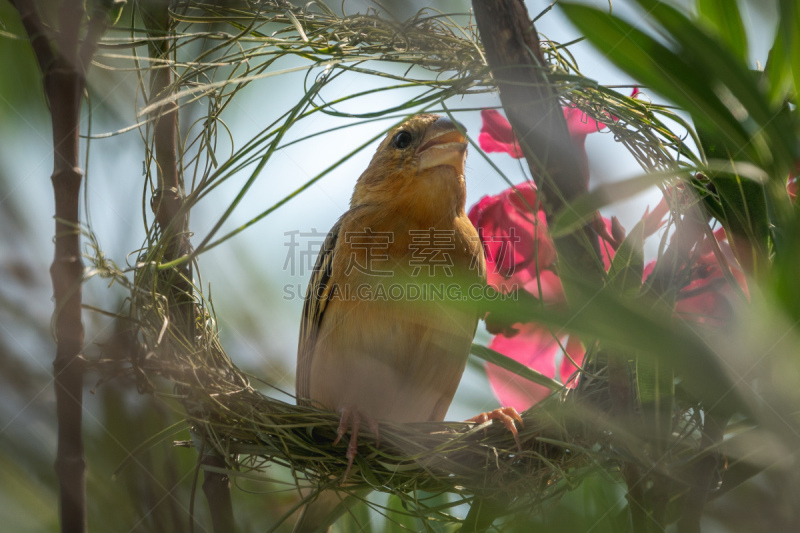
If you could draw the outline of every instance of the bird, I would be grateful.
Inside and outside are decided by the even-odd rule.
[[[335,445],[351,430],[347,451],[348,466],[343,479],[347,479],[357,452],[358,434],[365,425],[378,441],[380,419],[399,423],[443,420],[462,376],[481,314],[479,302],[466,297],[486,286],[486,262],[478,233],[465,212],[466,193],[465,168],[467,148],[466,131],[462,124],[435,114],[420,114],[389,130],[355,185],[349,208],[338,220],[325,239],[312,272],[304,302],[297,355],[296,392],[298,403],[324,408],[341,414]],[[295,526],[294,532],[324,531],[347,507],[337,492],[322,491],[305,507]],[[513,420],[520,416],[503,409],[474,417],[477,422],[498,418],[516,435]]]

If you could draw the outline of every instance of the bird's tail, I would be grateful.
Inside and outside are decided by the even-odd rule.
[[[332,524],[347,511],[362,500],[368,491],[362,493],[352,494],[341,493],[333,490],[325,490],[317,494],[316,498],[305,505],[298,520],[294,526],[293,533],[325,533]]]

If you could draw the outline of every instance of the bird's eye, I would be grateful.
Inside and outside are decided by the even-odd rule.
[[[411,134],[407,131],[400,131],[394,136],[393,141],[394,146],[399,149],[404,149],[408,147],[411,143],[413,138]]]

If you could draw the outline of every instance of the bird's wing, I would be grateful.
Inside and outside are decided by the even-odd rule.
[[[305,297],[300,330],[296,375],[296,394],[299,402],[307,403],[310,392],[310,377],[312,358],[324,313],[329,302],[331,291],[331,280],[334,252],[344,216],[333,227],[328,234],[323,244],[315,264]]]

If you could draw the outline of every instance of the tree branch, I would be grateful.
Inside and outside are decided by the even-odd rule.
[[[59,484],[60,523],[62,532],[79,533],[86,530],[86,465],[84,457],[82,430],[82,402],[84,367],[83,351],[84,331],[82,320],[82,298],[83,266],[80,244],[80,229],[79,212],[81,184],[83,173],[80,167],[80,110],[86,83],[86,68],[96,48],[87,49],[85,63],[79,59],[80,31],[86,17],[83,0],[63,0],[58,9],[58,33],[52,36],[40,17],[35,0],[12,0],[28,36],[43,78],[45,94],[50,108],[53,137],[53,172],[51,178],[55,200],[55,249],[53,262],[50,269],[55,301],[54,319],[56,346],[54,373],[58,430],[55,468]],[[90,33],[91,39],[98,42],[106,28],[102,27]],[[50,39],[58,41],[55,50]]]
[[[77,36],[84,14],[82,1],[76,0],[64,1],[59,11],[60,45],[56,54],[51,46],[47,32],[33,0],[17,0],[15,4],[29,38],[42,74],[46,96],[50,106],[53,137],[54,163],[51,179],[55,198],[55,254],[50,270],[54,293],[55,307],[54,318],[56,345],[54,372],[58,428],[57,437],[58,446],[55,468],[59,483],[61,531],[66,532],[83,532],[86,527],[86,467],[83,451],[82,426],[82,393],[84,369],[83,349],[84,335],[81,312],[83,272],[80,245],[79,208],[82,175],[79,151],[79,128],[81,100],[85,86],[84,74],[75,61],[78,45]]]
[[[60,4],[58,11],[59,25],[59,30],[56,36],[59,56],[75,71],[83,73],[78,59],[79,47],[79,37],[82,24],[86,20],[86,15],[83,0],[63,0]]]
[[[578,157],[571,140],[555,89],[547,78],[547,67],[536,30],[522,0],[473,0],[473,9],[488,63],[499,90],[501,102],[511,124],[515,131],[529,168],[543,197],[548,223],[552,222],[556,214],[570,202],[587,192],[588,186],[581,171]],[[576,306],[584,299],[585,290],[580,290],[570,281],[577,281],[595,288],[602,287],[604,277],[597,236],[590,223],[571,235],[554,239],[559,261],[558,268],[568,300]]]
[[[229,532],[234,533],[234,520],[230,488],[230,479],[228,475],[223,474],[209,470],[204,470],[204,481],[202,487],[207,500],[211,508],[212,527],[215,533]],[[216,453],[202,455],[200,465],[219,469],[226,469],[227,465],[224,459]]]
[[[177,164],[178,107],[175,102],[171,102],[154,111],[154,138],[158,185],[151,203],[164,247],[164,261],[169,262],[189,254],[191,247],[188,234],[188,210],[181,214],[184,198],[184,185]],[[168,298],[174,305],[170,312],[170,322],[178,320],[178,324],[170,324],[192,346],[195,336],[195,306],[190,262],[185,262],[171,270],[172,278],[169,284],[171,292]],[[209,506],[214,533],[234,533],[235,527],[230,490],[229,476],[210,470],[205,470],[203,488]],[[150,52],[153,57],[167,60],[171,49],[170,40],[164,39],[171,31],[171,21],[168,8],[169,2],[162,0],[148,0],[141,2],[142,14],[149,36],[157,38],[149,42]],[[154,68],[151,73],[149,101],[154,101],[168,96],[173,89],[173,77],[171,68],[167,62],[166,66]],[[201,450],[200,464],[223,469],[226,465],[225,459],[213,451]]]
[[[40,17],[34,0],[10,0],[19,13],[21,21],[29,38],[40,69],[43,74],[49,70],[55,59],[55,55],[50,44],[50,37],[49,33],[43,24]]]
[[[677,533],[701,533],[700,521],[709,495],[715,487],[719,462],[719,456],[718,447],[724,438],[724,434],[729,418],[713,412],[705,412],[702,443],[703,447],[708,450],[694,465],[690,477],[691,487],[684,500],[682,514],[677,524]]]
[[[78,55],[78,59],[82,72],[87,72],[91,63],[91,61],[98,48],[101,39],[109,27],[113,24],[111,11],[112,7],[102,3],[98,3],[92,13],[89,22],[86,34],[79,51]]]

